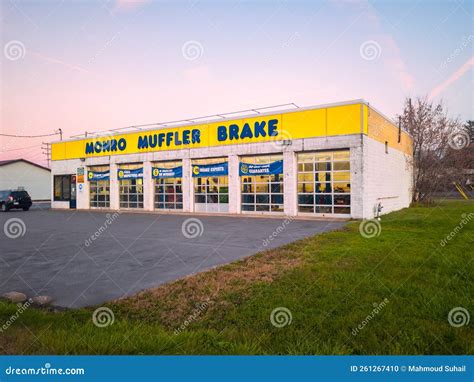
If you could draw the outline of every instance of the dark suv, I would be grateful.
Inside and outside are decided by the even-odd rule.
[[[21,190],[5,190],[0,192],[0,207],[3,212],[7,212],[11,209],[22,209],[26,212],[31,207],[32,203],[31,199],[27,191]]]

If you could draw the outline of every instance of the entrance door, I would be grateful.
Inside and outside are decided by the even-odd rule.
[[[72,209],[76,209],[76,176],[74,175],[71,176],[70,195],[71,193],[70,198],[69,208]]]

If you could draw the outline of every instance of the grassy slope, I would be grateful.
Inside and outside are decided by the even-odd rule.
[[[474,218],[443,249],[439,242],[458,225],[464,212],[474,212],[473,202],[449,202],[433,207],[418,207],[390,214],[383,218],[381,235],[371,239],[364,238],[358,233],[359,222],[352,222],[344,230],[313,237],[288,245],[281,249],[260,254],[249,259],[182,280],[128,299],[108,304],[115,314],[115,323],[105,328],[96,328],[91,321],[91,309],[55,313],[30,309],[21,315],[12,327],[0,334],[0,353],[169,354],[443,354],[472,354],[474,339],[472,324],[457,329],[449,325],[447,318],[451,308],[462,306],[474,316],[473,257]],[[272,326],[269,317],[275,307],[287,307],[292,313],[292,323],[282,328]],[[172,334],[196,309],[196,304],[207,299],[211,301],[180,335]],[[350,332],[374,310],[374,303],[381,303],[386,297],[389,301],[355,337]],[[16,310],[16,306],[0,302],[0,322],[5,322]]]

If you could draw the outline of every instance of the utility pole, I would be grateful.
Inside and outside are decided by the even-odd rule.
[[[60,128],[59,127],[58,132],[60,135],[60,139],[62,142],[62,129]]]
[[[398,143],[402,142],[401,141],[401,137],[402,123],[402,118],[403,117],[399,116],[398,127]]]
[[[51,143],[46,142],[42,142],[42,146],[41,147],[43,151],[42,153],[46,155],[47,165],[48,163],[48,168],[50,168],[51,152]]]

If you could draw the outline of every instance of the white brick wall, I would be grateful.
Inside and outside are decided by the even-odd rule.
[[[372,218],[375,216],[376,206],[380,203],[383,205],[382,214],[384,214],[410,206],[411,198],[412,172],[406,155],[398,150],[388,147],[388,155],[385,151],[385,144],[380,142],[366,136],[363,136],[363,210],[363,218]]]

